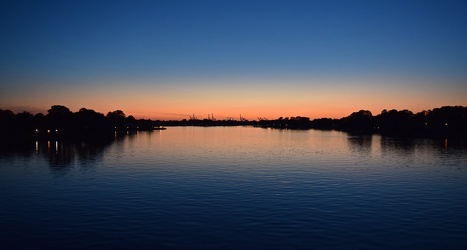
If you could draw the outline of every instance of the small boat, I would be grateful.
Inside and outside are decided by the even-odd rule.
[[[166,130],[167,128],[159,126],[155,127],[153,127],[153,130]]]

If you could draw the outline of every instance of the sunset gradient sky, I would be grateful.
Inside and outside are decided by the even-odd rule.
[[[103,113],[119,109],[138,118],[163,119],[183,119],[194,113],[200,119],[212,114],[219,119],[230,117],[238,118],[240,114],[248,119],[297,116],[341,118],[361,109],[367,109],[378,115],[383,109],[408,109],[416,112],[446,105],[467,105],[467,1],[399,1],[395,0],[353,1],[227,1],[177,0],[155,1],[28,1],[9,0],[0,2],[0,109],[10,109],[14,111],[44,112],[54,104],[65,105],[75,112],[84,107]]]

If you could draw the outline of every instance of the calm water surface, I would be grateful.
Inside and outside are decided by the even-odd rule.
[[[142,132],[99,142],[33,141],[14,146],[3,145],[0,157],[0,249],[96,248],[101,249],[162,249],[166,248],[261,249],[467,249],[467,145],[462,140],[398,139],[376,136],[355,136],[333,131],[302,131],[276,130],[247,127],[171,127],[164,131]]]

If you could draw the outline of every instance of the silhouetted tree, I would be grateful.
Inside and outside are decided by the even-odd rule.
[[[108,112],[106,116],[114,127],[118,129],[124,129],[125,119],[126,115],[125,114],[122,110],[114,110],[116,111]]]
[[[373,131],[374,126],[373,121],[373,117],[371,111],[365,110],[361,110],[357,112],[353,112],[350,116],[346,117],[345,117],[340,120],[342,129],[352,132],[359,133],[368,133]]]
[[[35,129],[34,124],[34,116],[30,113],[25,111],[21,113],[18,113],[16,116],[16,125],[18,130],[23,131],[27,131],[27,133],[33,133]]]
[[[112,119],[124,119],[126,117],[125,113],[121,110],[114,110],[116,111],[108,112],[106,116],[106,117]]]
[[[110,125],[107,121],[105,117],[102,113],[99,113],[91,109],[81,108],[78,112],[74,114],[77,126],[79,126],[79,130],[83,132],[91,132],[93,133],[101,131],[105,129],[109,129]]]
[[[334,119],[326,118],[320,118],[318,119],[314,119],[311,123],[311,127],[317,129],[329,130],[334,129],[338,129],[338,120]]]
[[[53,105],[48,111],[48,116],[53,117],[64,117],[72,114],[72,113],[69,108],[66,107],[61,105]]]
[[[10,110],[4,110],[0,109],[0,129],[1,133],[10,133],[15,127],[14,121],[15,119],[15,114]]]
[[[399,111],[394,109],[389,111],[383,110],[380,114],[375,117],[375,128],[381,133],[389,133],[393,134],[406,135],[414,132],[414,126],[416,125],[413,113],[407,109]]]
[[[451,134],[466,133],[467,123],[467,107],[457,106],[442,106],[444,107],[434,109],[428,112],[426,119],[427,127],[432,131],[443,131],[444,133]]]
[[[46,116],[46,125],[48,129],[55,130],[66,130],[71,128],[73,124],[72,115],[73,114],[70,110],[70,109],[64,106],[60,105],[54,105],[48,110],[48,114]]]

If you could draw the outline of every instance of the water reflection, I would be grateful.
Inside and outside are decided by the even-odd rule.
[[[380,144],[381,152],[383,156],[385,155],[394,153],[400,155],[412,155],[415,153],[415,149],[416,145],[423,145],[425,144],[423,140],[417,140],[410,138],[406,138],[398,139],[390,137],[381,137]]]
[[[417,247],[426,248],[437,242],[440,249],[465,242],[466,214],[467,202],[466,198],[467,160],[464,142],[443,139],[402,139],[378,136],[356,136],[334,131],[283,131],[235,127],[175,127],[162,132],[143,132],[102,140],[58,141],[29,141],[19,145],[18,151],[14,153],[14,142],[4,145],[9,151],[0,151],[0,198],[0,224],[5,225],[0,232],[8,240],[7,247],[19,243],[17,248],[29,249],[39,238],[53,247],[72,245],[78,248],[135,248],[138,243],[160,248],[187,248],[194,245],[206,247],[258,248],[276,245],[280,248],[363,248],[372,249],[386,247],[390,249]],[[240,241],[250,241],[249,245],[238,244],[238,232],[246,232]],[[17,154],[29,154],[23,158]],[[36,165],[44,162],[41,168]]]
[[[424,166],[462,166],[466,165],[467,148],[464,139],[460,138],[399,138],[376,135],[370,136],[356,136],[348,134],[347,139],[348,152],[356,157],[358,163],[370,161],[371,157],[375,160],[381,157],[395,166],[404,167],[409,167],[413,165],[417,162]]]
[[[47,140],[49,141],[36,141],[36,144],[38,147],[35,153],[43,156],[48,160],[49,166],[54,167],[64,167],[70,165],[73,161],[75,157],[74,142],[58,141],[53,141]]]
[[[346,151],[359,158],[367,156],[396,158],[400,156],[409,157],[400,159],[409,159],[414,156],[427,159],[454,156],[448,159],[452,160],[467,153],[467,147],[463,139],[450,138],[428,139],[386,137],[378,135],[353,135],[344,133],[319,131],[261,130],[239,127],[230,129],[220,128],[183,128],[166,131],[144,132],[145,133],[131,132],[116,135],[111,137],[76,140],[42,140],[0,141],[0,157],[5,159],[19,157],[30,158],[38,156],[46,160],[49,166],[56,170],[61,170],[74,165],[87,166],[93,166],[97,162],[101,162],[107,148],[112,145],[111,153],[119,155],[123,152],[130,152],[137,158],[146,159],[151,155],[166,156],[167,161],[188,161],[192,158],[205,158],[209,153],[211,159],[228,159],[232,162],[238,162],[237,156],[250,157],[255,162],[271,158],[283,161],[284,164],[307,158],[311,159],[322,158],[338,160],[332,154],[342,145],[341,140],[347,141]],[[179,150],[171,149],[175,144]]]
[[[103,156],[105,150],[114,143],[118,143],[135,136],[136,133],[126,133],[121,135],[116,133],[115,137],[91,138],[77,140],[13,140],[0,142],[0,158],[13,159],[19,157],[31,158],[39,156],[47,160],[49,166],[54,170],[63,170],[74,165],[87,166],[91,166],[102,160]]]
[[[442,154],[450,152],[452,153],[462,151],[466,150],[465,140],[461,138],[440,138],[436,139],[411,138],[401,138],[385,137],[381,137],[380,144],[381,150],[383,153],[390,152],[397,152],[398,154],[407,155],[415,154],[428,149],[432,152]]]
[[[355,153],[359,155],[370,155],[372,150],[372,148],[373,136],[354,136],[350,135],[347,139],[349,146],[350,150]]]

